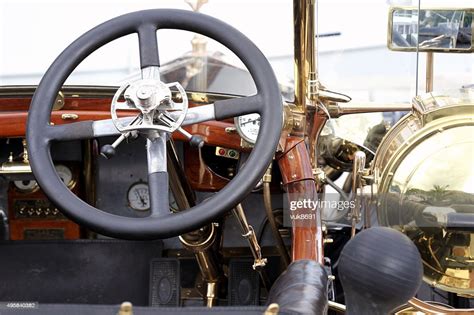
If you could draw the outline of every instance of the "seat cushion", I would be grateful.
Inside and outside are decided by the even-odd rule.
[[[129,301],[136,305],[148,305],[149,292],[150,261],[162,256],[162,242],[107,240],[62,240],[60,241],[8,241],[0,242],[0,301],[32,301],[42,303],[110,304],[119,304],[125,301]],[[5,311],[0,310],[1,315]]]

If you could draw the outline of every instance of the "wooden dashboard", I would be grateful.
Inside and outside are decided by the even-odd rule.
[[[81,121],[111,119],[110,106],[112,98],[117,88],[113,87],[82,87],[65,87],[59,95],[51,115],[51,122],[57,125]],[[28,109],[35,89],[34,85],[27,87],[0,87],[0,138],[25,138]],[[225,121],[210,121],[183,127],[190,133],[201,136],[207,146],[220,147],[241,151],[246,149],[241,147],[241,138],[235,131],[232,119]],[[186,148],[185,153],[184,169],[194,190],[215,191],[224,187],[228,180],[212,171],[201,159],[197,150]],[[224,95],[214,95],[198,93],[188,93],[189,107],[201,106],[227,97]],[[179,141],[188,141],[181,133],[175,132],[172,139]],[[119,114],[119,116],[136,116],[135,112],[126,111]]]

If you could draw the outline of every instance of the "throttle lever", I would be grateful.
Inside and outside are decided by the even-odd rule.
[[[176,130],[178,131],[186,137],[189,141],[190,145],[197,148],[201,148],[203,147],[205,143],[201,136],[197,135],[193,135],[188,132],[182,128],[180,127]]]
[[[113,157],[115,155],[117,146],[121,144],[124,140],[131,136],[134,140],[138,135],[138,131],[130,131],[120,135],[112,144],[108,144],[101,147],[100,153],[104,158],[109,159]],[[129,126],[134,124],[139,123],[142,121],[141,116],[137,116],[129,125]]]
[[[116,147],[124,140],[129,136],[130,132],[128,132],[124,134],[119,135],[121,136],[115,140],[112,144],[108,144],[101,147],[100,153],[104,158],[109,159],[113,157],[115,155],[116,151]]]
[[[108,144],[101,147],[100,153],[104,158],[109,159],[111,158],[115,155],[116,151],[116,147],[126,139],[131,136],[135,139],[138,134],[135,131],[131,131],[124,134],[123,134],[112,143],[113,144]]]

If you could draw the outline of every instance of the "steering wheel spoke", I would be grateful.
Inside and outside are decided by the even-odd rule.
[[[123,117],[119,118],[115,121],[112,119],[99,120],[92,123],[93,132],[95,138],[110,136],[118,136],[122,133],[116,128],[115,123],[118,123],[124,126],[128,126],[133,124],[139,119],[140,115],[133,117]]]
[[[157,27],[152,24],[142,24],[138,29],[139,45],[140,62],[142,70],[148,67],[159,67],[160,65],[158,48],[157,37],[156,30],[157,32]]]
[[[93,121],[82,121],[80,122],[76,122],[59,125],[51,125],[46,127],[44,133],[45,138],[51,141],[60,141],[81,140],[94,138],[96,136],[94,134]]]
[[[261,114],[262,109],[264,105],[263,99],[258,93],[256,95],[238,98],[223,100],[215,102],[215,119],[220,120],[253,113],[257,113]]]
[[[204,106],[193,107],[188,109],[182,125],[183,126],[204,122],[211,120],[215,120],[215,104],[202,105]],[[168,114],[174,119],[179,116],[179,113],[171,112]]]
[[[148,180],[150,201],[151,216],[154,217],[169,214],[168,178],[167,167],[167,150],[166,152],[167,134],[164,132],[160,132],[158,137],[154,138],[148,138],[147,143]]]

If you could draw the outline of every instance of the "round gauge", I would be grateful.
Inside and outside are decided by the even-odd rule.
[[[35,180],[18,180],[13,182],[16,188],[22,192],[32,192],[37,190],[39,186]]]
[[[129,189],[127,195],[128,203],[131,208],[135,210],[141,211],[145,211],[150,209],[149,189],[147,183],[139,182],[132,185]]]
[[[259,132],[260,124],[260,115],[255,113],[241,116],[235,118],[235,122],[236,128],[240,136],[245,140],[251,144],[255,144]]]
[[[70,168],[64,165],[60,164],[59,164],[55,166],[56,171],[58,175],[65,185],[71,188],[74,186],[75,182],[74,183],[72,172]]]

